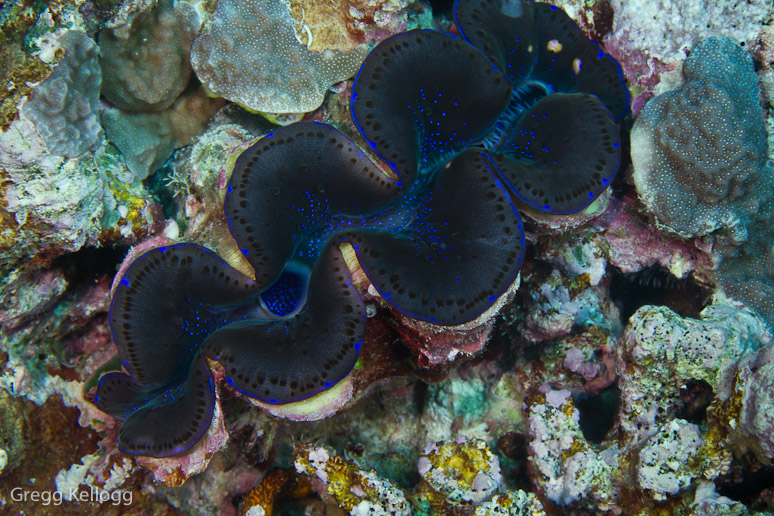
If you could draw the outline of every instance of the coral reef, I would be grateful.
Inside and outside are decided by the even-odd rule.
[[[0,514],[294,515],[401,514],[416,516],[588,515],[645,516],[771,515],[774,510],[774,266],[771,168],[774,7],[768,1],[470,0],[260,0],[19,0],[0,4],[0,490]],[[319,82],[325,63],[344,63],[337,74]],[[264,104],[244,107],[253,92]]]
[[[733,367],[741,358],[760,348],[765,329],[760,320],[748,311],[740,311],[728,305],[710,305],[703,311],[699,320],[683,318],[665,307],[641,307],[631,318],[626,332],[623,337],[621,355],[622,364],[637,363],[645,376],[625,375],[620,381],[622,410],[632,415],[621,422],[621,429],[629,438],[639,440],[652,434],[669,416],[687,382],[696,380],[705,382],[716,392],[727,392],[732,381]]]

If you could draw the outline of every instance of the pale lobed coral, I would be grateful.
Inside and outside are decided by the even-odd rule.
[[[56,66],[50,76],[33,89],[31,97],[22,107],[23,114],[32,121],[52,154],[60,155],[70,158],[79,156],[91,147],[98,143],[101,137],[101,128],[98,118],[101,71],[98,60],[99,49],[92,39],[81,30],[69,30],[60,37],[59,43],[65,52],[65,57]]]
[[[312,111],[320,106],[329,87],[353,75],[360,65],[366,50],[359,47],[349,52],[327,49],[321,52],[310,50],[297,39],[294,28],[295,22],[284,3],[267,0],[220,0],[209,24],[194,41],[191,60],[195,72],[204,85],[215,94],[255,111],[280,113]]]

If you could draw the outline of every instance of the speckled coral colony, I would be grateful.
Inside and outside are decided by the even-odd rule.
[[[221,362],[227,382],[240,392],[272,405],[304,400],[334,386],[354,368],[365,333],[366,314],[341,249],[352,249],[365,275],[384,301],[405,316],[436,325],[457,326],[478,318],[517,280],[525,241],[516,205],[551,214],[574,213],[587,207],[607,188],[620,163],[619,132],[615,120],[626,114],[629,99],[618,64],[587,39],[564,11],[546,4],[513,1],[459,0],[454,9],[460,36],[429,30],[413,30],[382,41],[369,53],[354,81],[351,98],[352,120],[371,149],[362,149],[329,125],[302,121],[279,129],[257,141],[236,159],[224,206],[233,236],[256,274],[252,279],[200,246],[183,244],[154,249],[136,259],[117,283],[110,312],[111,329],[125,371],[102,376],[95,401],[99,408],[123,421],[117,440],[122,452],[162,457],[182,453],[198,441],[209,426],[215,402],[214,380],[204,357]],[[365,153],[376,154],[384,164],[377,164]]]

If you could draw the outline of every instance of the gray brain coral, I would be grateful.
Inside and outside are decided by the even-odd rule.
[[[204,30],[194,42],[191,57],[191,62],[198,77],[206,87],[214,93],[254,111],[277,113],[308,112],[320,106],[329,87],[355,74],[365,55],[365,49],[359,48],[347,53],[331,50],[321,52],[311,51],[295,37],[294,23],[285,4],[274,0],[219,0],[210,28]]]
[[[737,44],[728,38],[711,38],[698,43],[684,65],[685,83],[683,87],[656,97],[647,104],[635,122],[631,135],[631,148],[635,184],[639,195],[648,210],[656,216],[658,222],[685,237],[701,236],[725,227],[736,240],[746,239],[748,225],[757,213],[761,194],[758,182],[768,173],[765,169],[767,146],[765,129],[758,102],[758,82],[751,57]]]

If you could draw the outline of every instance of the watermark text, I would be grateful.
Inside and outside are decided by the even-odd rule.
[[[13,488],[10,492],[10,498],[12,502],[28,502],[37,503],[44,506],[60,506],[66,501],[77,503],[96,503],[103,504],[108,503],[115,506],[124,505],[131,505],[133,500],[133,492],[125,490],[118,490],[110,492],[93,485],[90,489],[72,487],[66,491],[36,490],[26,488],[18,487]]]

